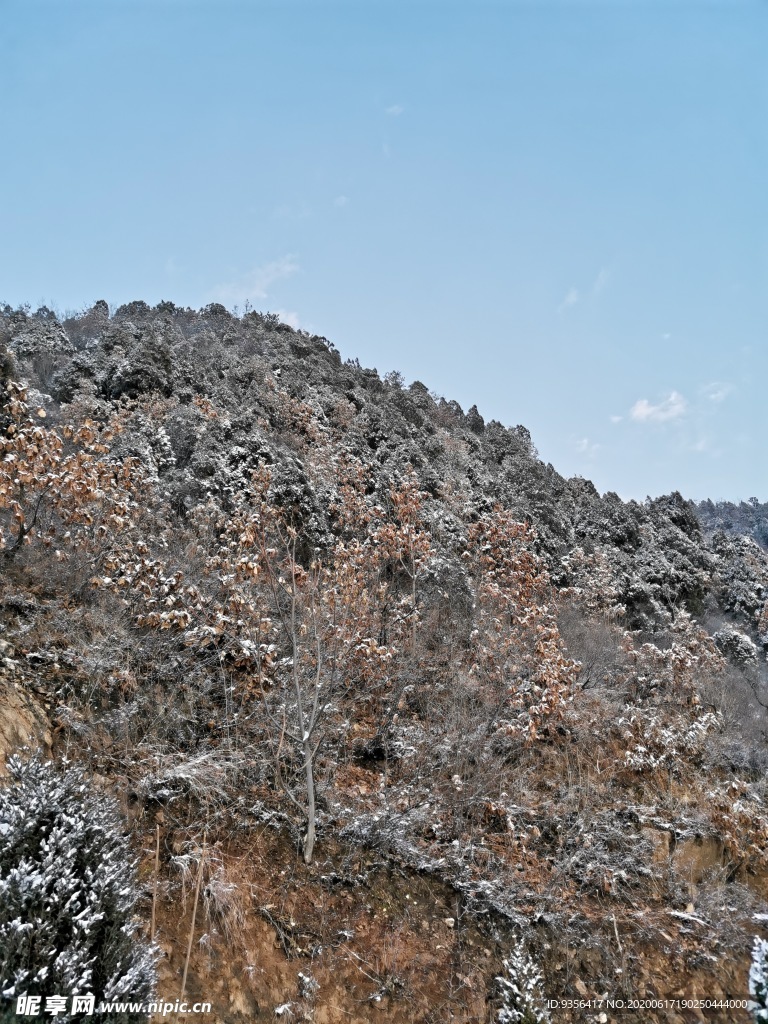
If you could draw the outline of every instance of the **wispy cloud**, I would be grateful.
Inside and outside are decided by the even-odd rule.
[[[586,437],[577,441],[575,445],[577,452],[591,458],[595,456],[602,445],[592,442]]]
[[[341,208],[345,207],[349,202],[348,197],[344,195],[340,195],[335,197],[332,204],[336,207]]]
[[[619,415],[611,415],[610,418],[610,422],[614,424],[617,424],[623,420],[623,416]]]
[[[566,294],[562,302],[558,308],[559,312],[575,305],[580,301],[580,291],[575,287],[571,287]]]
[[[723,445],[708,435],[703,435],[689,445],[689,450],[697,454],[709,456],[716,459],[722,457],[725,452]]]
[[[610,271],[606,268],[601,268],[595,278],[591,286],[583,290],[574,285],[570,286],[558,308],[558,312],[561,312],[591,298],[596,300],[604,290],[608,284],[610,276]]]
[[[714,403],[721,403],[735,390],[733,385],[727,382],[714,381],[704,386],[699,390],[703,397]]]
[[[299,265],[294,256],[289,254],[276,260],[258,266],[233,281],[221,284],[214,288],[212,294],[219,301],[225,304],[243,303],[247,300],[262,300],[268,297],[270,288],[277,282],[291,276],[299,270]]]
[[[282,309],[279,309],[275,311],[281,322],[286,324],[295,329],[298,329],[302,326],[300,321],[299,316],[296,312]]]
[[[404,107],[399,104],[394,104],[385,108],[385,113],[390,116],[400,116],[404,111]]]
[[[594,296],[598,296],[605,288],[608,283],[610,275],[608,270],[605,268],[601,268],[592,286],[592,292]]]
[[[687,410],[687,402],[683,395],[676,391],[672,391],[665,399],[655,405],[651,403],[646,399],[639,399],[632,407],[629,414],[630,418],[638,422],[664,422],[681,418]]]

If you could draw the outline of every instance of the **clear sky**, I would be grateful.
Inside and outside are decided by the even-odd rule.
[[[206,0],[0,0],[0,301],[76,309],[104,299],[251,305],[332,340],[343,353],[383,372],[395,370],[508,425],[526,424],[543,458],[564,474],[589,476],[599,489],[641,499],[677,488],[689,497],[768,498],[764,453],[768,427],[768,7],[766,0],[613,0],[602,2],[399,0]]]

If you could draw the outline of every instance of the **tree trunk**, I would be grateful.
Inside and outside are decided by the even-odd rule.
[[[417,598],[416,585],[416,561],[412,552],[411,559],[411,585],[412,611],[411,634],[411,654],[415,659],[416,651],[417,608],[416,605]]]
[[[315,801],[315,790],[313,772],[313,753],[311,747],[311,741],[308,736],[304,741],[303,746],[305,761],[307,808],[307,829],[303,845],[303,854],[305,864],[309,865],[312,861],[315,838],[315,820],[316,816]]]

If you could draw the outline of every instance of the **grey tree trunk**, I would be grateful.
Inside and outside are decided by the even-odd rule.
[[[313,771],[313,752],[311,748],[311,741],[308,737],[303,744],[305,763],[307,808],[307,828],[303,845],[303,853],[305,864],[309,865],[312,861],[315,838],[315,820],[316,816],[315,801],[315,791]]]

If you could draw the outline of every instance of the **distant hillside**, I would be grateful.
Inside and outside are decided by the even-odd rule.
[[[768,549],[768,503],[761,503],[754,497],[748,501],[736,503],[724,501],[714,502],[710,500],[697,503],[697,514],[704,530],[709,534],[721,531],[730,534],[750,537],[765,550]]]

